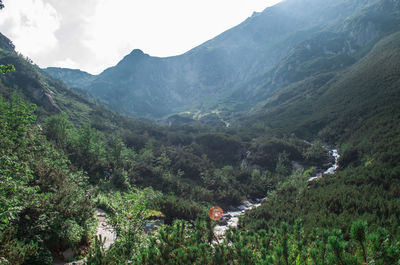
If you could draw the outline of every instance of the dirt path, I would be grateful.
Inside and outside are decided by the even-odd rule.
[[[96,209],[96,214],[98,222],[96,230],[96,235],[97,237],[101,235],[102,240],[105,240],[104,247],[105,250],[108,250],[112,244],[116,241],[116,233],[114,229],[108,222],[106,212],[99,208]],[[85,259],[80,260],[72,262],[64,262],[61,257],[55,259],[53,265],[82,265],[85,263]],[[71,249],[67,249],[67,250],[63,252],[64,260],[67,259],[65,260],[71,259],[73,254]]]
[[[96,231],[96,236],[101,236],[102,240],[105,240],[104,246],[105,250],[109,249],[109,248],[116,240],[116,233],[114,229],[107,221],[107,217],[105,211],[99,208],[96,209],[98,224]]]

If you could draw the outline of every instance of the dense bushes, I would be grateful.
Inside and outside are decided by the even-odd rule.
[[[49,140],[53,141],[56,146],[67,154],[73,166],[88,173],[90,183],[96,184],[107,175],[116,188],[125,190],[134,185],[142,187],[152,187],[167,194],[171,192],[179,197],[199,202],[203,201],[217,203],[226,206],[239,204],[245,197],[252,196],[263,197],[272,185],[268,179],[273,175],[262,169],[260,175],[251,175],[252,170],[251,166],[253,154],[249,158],[242,154],[244,145],[239,138],[219,133],[200,134],[196,139],[196,143],[188,142],[189,146],[164,146],[158,137],[163,137],[162,133],[157,134],[153,132],[157,137],[151,137],[149,132],[146,137],[147,141],[140,149],[129,148],[122,139],[128,135],[126,131],[116,131],[104,134],[88,125],[83,125],[75,129],[64,114],[49,117],[45,122],[44,129]],[[290,158],[294,157],[301,159],[300,148],[295,144],[275,139],[283,148],[281,153],[275,153],[267,149],[272,169],[282,176],[288,175],[291,169]],[[228,162],[227,166],[217,166],[224,162]],[[175,133],[177,138],[181,133]],[[131,138],[135,134],[129,133]],[[244,166],[242,161],[247,161]]]
[[[372,257],[379,264],[390,264],[398,255],[386,231],[396,235],[399,224],[400,203],[398,131],[398,114],[377,112],[350,124],[348,119],[338,120],[330,127],[320,133],[321,139],[335,139],[341,147],[340,172],[334,176],[307,183],[311,171],[291,172],[291,161],[297,161],[307,166],[319,165],[326,160],[326,149],[321,142],[315,141],[311,144],[279,131],[260,134],[251,128],[227,129],[206,132],[207,129],[188,126],[170,130],[121,118],[118,125],[102,124],[100,119],[91,125],[83,121],[72,124],[64,114],[49,117],[42,122],[47,141],[35,123],[34,106],[23,102],[20,97],[14,96],[10,103],[1,101],[0,107],[1,165],[1,196],[8,199],[1,200],[0,254],[14,264],[25,262],[41,264],[49,263],[54,252],[70,247],[79,253],[79,247],[90,242],[93,207],[85,195],[89,183],[108,186],[104,193],[117,193],[123,191],[134,196],[117,195],[101,201],[99,205],[110,211],[120,232],[121,240],[110,252],[92,256],[93,260],[118,256],[122,263],[125,256],[136,262],[164,262],[162,255],[172,256],[183,262],[199,260],[212,264],[251,263],[282,264],[296,262],[323,264],[352,262],[356,264]],[[141,232],[142,214],[147,207],[163,212],[168,224],[179,218],[192,221],[211,205],[217,204],[223,207],[239,204],[245,197],[263,197],[273,189],[265,204],[247,215],[241,223],[243,230],[227,236],[228,243],[214,247],[196,242],[199,232],[209,236],[202,241],[210,241],[210,222],[188,229],[186,225],[165,228],[164,237],[136,242]],[[370,246],[379,236],[365,236],[364,224],[359,222],[351,230],[348,224],[358,218],[365,220],[389,242],[384,248],[390,249],[385,257],[369,251]],[[303,218],[306,240],[279,241],[279,235],[289,235],[299,216]],[[152,188],[164,192],[147,202],[136,196],[135,186]],[[187,233],[184,242],[166,247],[165,239],[175,240],[169,234]],[[265,238],[271,238],[274,248],[265,251],[257,245]],[[333,231],[315,236],[314,227],[326,228]],[[273,230],[283,221],[289,223],[290,227]],[[269,231],[257,237],[250,229]],[[129,252],[133,249],[141,248],[140,257]],[[136,212],[139,219],[132,223],[132,214]],[[340,137],[331,137],[333,132],[345,134]],[[115,211],[123,211],[121,215],[112,215]],[[341,234],[331,228],[341,229]],[[102,243],[96,242],[95,249]],[[118,203],[108,204],[107,200]],[[318,242],[317,237],[325,238]],[[131,209],[124,212],[122,208]],[[382,225],[386,230],[377,227]]]
[[[199,214],[203,212],[207,209],[205,206],[195,202],[195,201],[183,199],[170,194],[171,195],[164,195],[158,198],[152,203],[152,207],[157,209],[166,214],[166,218],[165,222],[172,225],[173,220],[177,219],[194,220]]]
[[[200,156],[206,154],[208,158],[212,160],[215,165],[220,166],[227,165],[232,165],[237,164],[241,156],[240,152],[242,147],[240,140],[234,137],[227,134],[212,133],[198,135],[195,140],[198,145],[194,145],[194,150]]]
[[[362,254],[354,260],[365,259],[368,248],[362,241],[363,224],[358,224],[351,231],[347,224],[357,218],[363,218],[374,228],[380,225],[392,233],[396,233],[400,214],[399,202],[400,194],[398,179],[399,169],[396,165],[396,148],[389,148],[392,143],[389,136],[379,138],[389,149],[384,153],[373,144],[371,149],[378,152],[367,152],[370,146],[360,139],[342,147],[341,171],[334,176],[308,183],[309,171],[300,171],[291,175],[291,161],[295,160],[311,165],[325,160],[325,149],[319,141],[310,145],[293,137],[262,137],[245,140],[223,134],[203,134],[196,138],[196,144],[188,141],[186,146],[166,146],[161,143],[166,134],[153,132],[144,137],[146,143],[134,143],[129,147],[125,144],[123,131],[101,132],[88,125],[74,126],[68,120],[65,114],[49,117],[42,126],[49,143],[34,124],[33,106],[26,104],[16,95],[11,103],[1,101],[1,163],[2,183],[1,188],[8,200],[1,200],[1,255],[18,264],[24,262],[45,264],[51,260],[51,252],[73,247],[79,253],[78,247],[90,241],[93,207],[85,195],[88,181],[96,185],[106,180],[107,192],[125,191],[129,193],[135,185],[142,187],[150,186],[163,192],[142,205],[137,197],[130,199],[140,213],[147,207],[163,212],[168,224],[177,219],[193,220],[212,204],[218,204],[224,207],[237,204],[247,196],[264,197],[266,193],[278,187],[277,191],[271,193],[264,205],[249,213],[240,224],[245,228],[270,230],[285,221],[292,225],[300,215],[304,223],[304,233],[312,236],[314,227],[337,228],[342,231],[343,237],[334,232],[326,238],[327,244],[343,254],[324,258],[336,263],[340,258],[353,260],[354,253],[340,246],[353,235]],[[203,253],[211,253],[209,263],[237,261],[255,263],[285,261],[285,242],[278,243],[269,254],[256,249],[246,249],[244,244],[255,233],[242,231],[237,243],[242,251],[230,249],[232,242],[217,247],[219,252],[236,254],[213,256],[214,250],[206,245],[198,245]],[[121,230],[120,235],[125,238],[111,251],[100,256],[115,255],[134,258],[129,251],[133,246],[143,248],[141,261],[152,258],[159,260],[158,254],[145,254],[149,245],[132,243],[141,232],[140,220],[133,234]],[[191,252],[197,245],[190,241],[189,257],[172,247],[166,252],[187,261],[201,257]],[[114,223],[119,227],[130,227],[131,222],[120,214]],[[317,259],[322,256],[310,246],[321,244],[313,242],[308,248],[308,259]],[[122,204],[130,201],[125,197],[114,197],[107,199]],[[100,204],[112,213],[119,207],[104,202]],[[220,159],[225,151],[231,153],[227,160]],[[203,228],[196,227],[191,233],[195,234]],[[229,165],[217,166],[226,161]],[[224,150],[216,148],[213,141]],[[379,139],[373,133],[370,138]]]
[[[268,169],[270,170],[274,170],[278,162],[278,158],[279,154],[287,153],[287,158],[291,160],[295,160],[299,161],[303,160],[301,152],[298,147],[290,142],[283,139],[279,139],[274,137],[267,137],[269,138],[260,137],[252,143],[250,150],[251,150],[251,154],[250,158],[253,163]]]
[[[366,168],[349,168],[337,173],[333,176],[326,176],[322,179],[307,182],[307,176],[295,174],[286,181],[276,192],[269,195],[265,203],[260,207],[249,213],[243,220],[243,224],[248,228],[258,229],[276,226],[283,220],[292,223],[300,216],[303,220],[306,231],[311,231],[314,227],[337,228],[346,233],[350,232],[344,230],[348,223],[358,218],[365,220],[374,227],[380,225],[391,231],[395,231],[400,224],[399,220],[400,212],[400,184],[397,171],[388,170],[384,167],[377,166]],[[265,220],[261,223],[257,220]]]
[[[0,97],[0,133],[1,137],[0,148],[0,197],[0,222],[0,248],[1,256],[8,260],[11,264],[21,264],[25,262],[32,264],[51,264],[52,258],[50,251],[56,251],[71,247],[78,251],[78,247],[83,244],[88,244],[91,234],[93,207],[85,195],[86,183],[86,176],[80,172],[74,172],[70,170],[66,157],[55,149],[45,138],[34,123],[33,106],[23,102],[19,96],[14,95],[11,102],[4,102]]]
[[[137,249],[126,250],[125,260],[118,256],[114,256],[116,250],[111,250],[89,264],[117,264],[129,259],[132,264],[247,264],[297,264],[301,265],[310,264],[367,264],[365,263],[392,265],[398,264],[400,257],[400,242],[392,236],[383,228],[370,229],[364,221],[356,221],[346,230],[351,230],[351,237],[345,237],[340,230],[332,229],[315,229],[309,233],[304,232],[301,221],[297,220],[292,226],[284,222],[279,226],[268,230],[248,231],[233,229],[228,231],[223,239],[218,242],[212,231],[214,224],[210,221],[198,219],[194,225],[181,221],[175,222],[174,225],[160,228],[158,233],[152,235]],[[114,248],[118,248],[117,244]]]

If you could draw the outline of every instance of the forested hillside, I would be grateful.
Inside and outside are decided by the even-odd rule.
[[[0,34],[0,65],[12,64],[11,71],[0,76],[0,264],[52,264],[63,259],[63,251],[70,250],[75,258],[90,264],[208,264],[400,264],[400,63],[399,2],[390,0],[344,1],[288,0],[249,19],[237,27],[178,58],[154,58],[135,50],[117,65],[96,77],[83,72],[52,68],[43,71],[28,58],[16,52],[11,41]],[[243,201],[265,198],[260,206],[239,217],[239,225],[218,238],[214,232],[215,225],[226,225],[226,219],[212,222],[207,212],[210,207],[218,205],[226,211],[239,211]],[[189,106],[200,93],[204,109],[195,108],[192,114],[170,116],[164,127],[143,119],[137,119],[124,114],[140,113],[153,118],[187,110],[169,97],[179,91]],[[102,238],[96,238],[96,207],[105,210],[118,240],[106,251]],[[197,78],[163,64],[171,59],[176,67],[199,64],[201,85],[188,88],[177,81],[183,78],[189,83]],[[333,174],[317,175],[333,164],[327,152],[334,148],[340,153],[339,167]],[[149,233],[146,224],[155,218],[162,218],[166,224]],[[126,88],[112,78],[122,80],[127,77],[135,85],[128,94],[122,93]],[[149,85],[152,98],[149,102],[139,90]],[[134,100],[133,110],[119,103]],[[270,59],[268,54],[278,51],[283,42],[287,46]],[[208,56],[221,60],[211,68]],[[69,80],[66,85],[48,74]],[[210,98],[218,93],[219,107]],[[88,92],[96,89],[101,93],[93,97]],[[169,80],[154,78],[158,73]],[[228,81],[227,74],[239,78]],[[267,24],[274,17],[276,24]],[[111,91],[106,84],[116,86]],[[271,46],[262,46],[268,40]],[[106,98],[108,106],[101,105]]]
[[[213,128],[201,123],[180,127],[161,127],[118,114],[75,92],[41,72],[30,60],[14,52],[11,42],[4,37],[4,42],[10,48],[1,50],[2,57],[0,63],[12,63],[16,70],[1,76],[2,106],[2,180],[3,195],[1,256],[13,264],[50,264],[52,258],[58,258],[59,252],[71,247],[76,255],[86,255],[88,246],[92,245],[95,222],[93,215],[95,206],[101,206],[117,217],[121,214],[114,209],[126,210],[117,206],[122,195],[122,202],[132,197],[145,201],[145,209],[136,217],[144,219],[148,211],[161,211],[166,218],[166,223],[171,223],[176,219],[194,220],[211,205],[216,204],[226,207],[239,204],[243,199],[261,197],[276,186],[280,178],[291,170],[290,159],[313,165],[313,160],[301,154],[308,152],[309,146],[297,138],[273,133],[262,135],[238,131],[221,126]],[[262,174],[254,173],[253,168],[263,168]],[[115,224],[128,221],[118,217]],[[18,250],[13,248],[14,244],[18,244]],[[247,157],[247,152],[255,154]]]

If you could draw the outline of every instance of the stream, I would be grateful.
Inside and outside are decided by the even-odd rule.
[[[237,227],[239,219],[239,216],[243,215],[248,211],[252,209],[254,209],[260,206],[265,200],[265,198],[261,199],[257,199],[253,202],[247,200],[243,202],[243,204],[239,206],[235,209],[231,211],[224,212],[223,216],[219,222],[218,225],[216,225],[214,229],[214,233],[218,240],[221,240],[225,234],[226,230],[227,230],[231,227]]]
[[[218,242],[222,242],[226,231],[232,227],[237,227],[239,221],[239,217],[243,215],[248,211],[259,207],[267,198],[261,198],[263,199],[247,200],[237,207],[231,207],[231,210],[224,213],[222,218],[214,228],[214,233]],[[105,251],[116,241],[116,234],[114,229],[108,222],[107,215],[103,210],[98,208],[96,211],[98,221],[98,225],[96,231],[96,236],[101,236],[104,241],[105,239],[104,245]],[[330,166],[325,170],[319,170],[316,175],[308,179],[308,182],[317,180],[327,174],[334,174],[338,168],[338,160],[340,156],[337,149],[333,149],[329,151],[330,163],[324,165],[325,167]],[[84,264],[84,259],[69,263],[63,262],[59,260],[54,262],[53,265],[80,264]],[[65,259],[72,258],[73,254],[71,249],[69,249],[63,253]],[[247,152],[247,157],[250,155]]]
[[[243,215],[248,211],[256,208],[260,206],[267,199],[265,198],[261,199],[256,199],[255,201],[251,201],[245,200],[242,204],[230,211],[224,212],[223,216],[214,229],[214,233],[219,242],[221,242],[224,236],[226,231],[231,227],[237,227],[239,220],[239,216]],[[330,162],[331,161],[328,165],[329,166],[325,171],[317,172],[317,174],[307,180],[308,182],[316,180],[323,177],[323,175],[330,174],[334,174],[338,168],[338,160],[340,156],[337,149],[333,149],[329,151]]]
[[[333,149],[329,151],[330,160],[331,158],[332,162],[332,163],[329,168],[322,172],[316,172],[318,173],[314,176],[308,179],[309,182],[312,181],[319,179],[323,177],[323,175],[330,174],[334,174],[338,168],[339,167],[338,162],[340,156],[337,149]]]

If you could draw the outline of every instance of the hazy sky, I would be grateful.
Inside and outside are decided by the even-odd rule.
[[[136,48],[141,49],[150,55],[163,57],[181,54],[242,22],[255,11],[259,12],[281,0],[4,0],[5,7],[0,13],[0,31],[12,40],[17,50],[30,58],[41,67],[56,66],[81,69],[96,74],[108,67],[115,65],[124,56]]]

